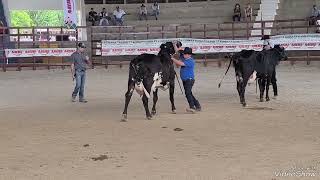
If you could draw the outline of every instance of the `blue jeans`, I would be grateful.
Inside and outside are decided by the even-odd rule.
[[[79,92],[79,98],[81,101],[84,97],[84,90],[86,75],[86,71],[78,70],[76,70],[75,75],[76,85],[72,94],[72,97],[75,98]]]
[[[121,18],[115,18],[116,24],[116,26],[118,22],[122,27],[123,23],[123,17]]]
[[[183,84],[185,92],[186,97],[189,104],[189,107],[193,109],[201,109],[201,106],[199,102],[194,96],[192,92],[192,88],[194,84],[195,80],[193,79],[189,79],[187,80],[183,80]]]

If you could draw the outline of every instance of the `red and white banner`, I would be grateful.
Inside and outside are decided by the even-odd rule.
[[[15,57],[34,57],[51,56],[55,56],[60,57],[67,56],[71,56],[72,53],[76,51],[76,48],[45,48],[47,49],[42,48],[40,49],[7,49],[5,50],[7,59],[8,58]]]
[[[248,40],[232,40],[210,39],[200,39],[183,38],[179,39],[164,39],[142,40],[102,40],[102,50],[101,52],[102,56],[109,56],[132,55],[139,55],[143,53],[157,54],[159,51],[160,44],[170,41],[178,40],[182,42],[183,47],[191,47],[196,54],[216,53],[223,52],[238,52],[244,49],[250,50],[250,49],[258,51],[262,50],[263,46],[263,40],[258,39]],[[271,36],[270,43],[274,45],[279,44],[283,46],[288,50],[320,50],[320,34],[290,34],[286,35]]]

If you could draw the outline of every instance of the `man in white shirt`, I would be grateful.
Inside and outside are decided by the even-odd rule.
[[[153,17],[154,15],[157,21],[158,19],[158,17],[160,13],[160,7],[158,3],[159,2],[155,2],[152,6],[153,13]]]
[[[100,17],[100,21],[99,25],[102,26],[104,21],[105,23],[106,21],[106,25],[109,25],[108,18],[107,20],[108,14],[109,13],[107,13],[105,8],[104,7],[102,11],[99,15]]]
[[[147,9],[145,5],[143,3],[140,8],[139,14],[139,18],[141,21],[143,17],[146,21],[147,19]]]
[[[117,6],[115,12],[114,10],[113,14],[115,18],[116,23],[119,23],[122,27],[123,23],[123,16],[127,14],[121,9],[119,8],[121,7]]]

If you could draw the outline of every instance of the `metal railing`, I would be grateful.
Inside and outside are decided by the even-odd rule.
[[[95,66],[121,65],[126,63],[132,58],[127,56],[117,57],[102,57],[99,53],[101,50],[101,40],[110,39],[128,39],[132,40],[145,39],[176,38],[194,38],[227,39],[247,39],[261,36],[252,36],[251,31],[256,30],[260,30],[263,35],[266,29],[270,29],[272,35],[299,33],[314,33],[319,26],[310,26],[307,19],[293,19],[291,20],[259,21],[253,22],[228,22],[220,24],[179,24],[163,26],[134,26],[80,27],[75,30],[69,30],[62,27],[37,27],[1,28],[11,32],[0,34],[0,46],[7,48],[46,48],[54,47],[65,48],[76,47],[77,42],[85,42]],[[33,69],[44,68],[51,69],[49,68],[59,67],[63,68],[70,65],[67,57],[43,57],[21,58],[10,58],[8,65],[6,57],[0,56],[0,60],[4,72],[8,68],[12,68],[20,70],[24,67],[28,67]],[[308,61],[320,61],[320,55],[319,51],[300,51],[298,52],[292,51],[290,58],[292,64],[296,61]],[[206,63],[211,62],[223,61],[224,53],[220,54],[208,54],[196,56],[200,62]],[[261,23],[261,27],[257,28],[252,27],[254,23]],[[266,27],[266,23],[273,23],[273,27]],[[87,34],[87,39],[83,39],[82,35]],[[3,40],[10,39],[9,44]],[[69,37],[68,39],[64,39],[64,36]]]

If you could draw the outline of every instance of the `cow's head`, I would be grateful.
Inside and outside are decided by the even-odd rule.
[[[287,60],[288,58],[288,56],[285,50],[285,48],[279,45],[275,45],[273,49],[276,51],[279,59],[278,58],[279,61],[283,60]]]
[[[164,43],[160,45],[160,50],[159,55],[167,55],[171,56],[171,55],[175,54],[175,50],[172,42],[167,42],[165,43]]]

